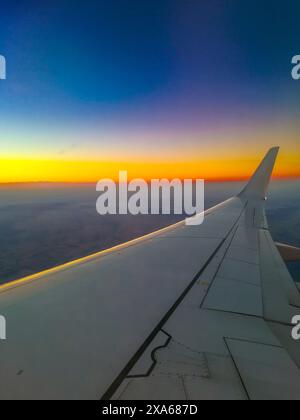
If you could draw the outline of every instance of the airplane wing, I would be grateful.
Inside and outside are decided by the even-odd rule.
[[[292,318],[300,312],[300,294],[288,271],[270,234],[265,215],[265,197],[278,150],[271,149],[247,186],[240,195],[206,211],[204,223],[199,226],[186,226],[183,222],[112,249],[0,287],[0,313],[7,319],[7,340],[0,343],[0,399],[146,399],[150,400],[253,399],[300,399],[300,343],[291,338]]]

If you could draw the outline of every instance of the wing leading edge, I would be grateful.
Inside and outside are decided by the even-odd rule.
[[[182,223],[70,266],[40,275],[15,285],[9,285],[0,290],[0,307],[8,322],[8,341],[1,342],[0,375],[5,379],[0,386],[0,399],[149,399],[251,399],[299,397],[299,347],[290,338],[290,317],[299,303],[299,293],[287,271],[268,231],[264,210],[264,198],[278,149],[272,149],[242,194],[208,211],[202,226],[186,226]]]

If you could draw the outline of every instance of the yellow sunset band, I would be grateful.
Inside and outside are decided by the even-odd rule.
[[[111,178],[118,181],[118,174],[120,170],[127,170],[129,178],[142,178],[147,180],[155,178],[166,178],[170,179],[177,178],[183,179],[188,178],[202,178],[208,180],[236,180],[248,178],[256,167],[259,159],[257,158],[225,159],[210,159],[167,162],[169,161],[156,161],[153,163],[149,161],[130,162],[130,161],[103,162],[99,161],[78,161],[23,159],[0,159],[0,183],[39,182],[95,182],[102,178]],[[281,154],[274,175],[278,177],[296,177],[300,176],[300,171],[298,162],[300,161],[300,153],[291,155],[287,155]]]

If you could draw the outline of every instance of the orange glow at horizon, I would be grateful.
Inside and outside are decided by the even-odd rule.
[[[159,178],[202,179],[209,181],[231,181],[244,180],[250,177],[264,156],[256,156],[249,158],[235,158],[201,159],[179,160],[170,162],[164,160],[152,162],[146,159],[139,161],[79,161],[24,159],[0,159],[0,183],[60,182],[65,183],[84,183],[95,182],[103,178],[110,178],[118,181],[119,170],[127,170],[129,179],[140,178],[147,180]],[[300,158],[300,154],[288,155],[281,153],[273,175],[278,178],[285,178],[300,177],[300,169],[298,163]]]

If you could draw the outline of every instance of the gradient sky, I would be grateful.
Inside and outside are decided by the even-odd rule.
[[[59,181],[95,181],[101,177],[116,177],[119,169],[129,169],[129,175],[148,178],[158,176],[216,179],[246,178],[270,146],[280,145],[282,149],[276,172],[277,176],[299,176],[300,82],[291,79],[291,57],[300,53],[299,28],[300,4],[298,0],[277,1],[165,0],[30,1],[9,1],[0,11],[0,53],[7,58],[7,80],[0,83],[0,182]]]

